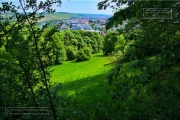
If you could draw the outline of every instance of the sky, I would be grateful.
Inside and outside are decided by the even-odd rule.
[[[97,4],[102,1],[104,0],[61,0],[62,2],[61,7],[57,7],[56,5],[53,5],[53,8],[56,9],[56,12],[63,12],[78,13],[82,13],[97,14],[104,14],[113,15],[113,11],[112,13],[113,10],[109,8],[110,9],[104,10],[98,10]],[[14,2],[12,3],[17,5],[19,2],[19,0],[0,0],[0,2]],[[40,1],[41,1],[41,0],[37,0]],[[45,0],[42,0],[43,1]]]
[[[97,3],[101,1],[99,0],[73,0],[67,1],[69,0],[63,0],[62,3],[62,4],[61,8],[57,9],[57,11],[69,12],[78,13],[85,13],[100,14],[111,14],[111,15],[113,14],[112,9],[102,10],[98,10],[97,4],[99,4]]]

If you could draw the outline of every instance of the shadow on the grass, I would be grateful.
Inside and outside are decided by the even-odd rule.
[[[81,79],[75,81],[69,82],[63,84],[63,88],[61,92],[61,94],[71,94],[69,95],[71,98],[71,102],[77,106],[84,111],[88,112],[89,111],[93,111],[94,107],[99,103],[104,104],[108,104],[108,102],[110,99],[109,94],[112,88],[112,86],[109,86],[107,81],[106,79],[108,72],[105,73],[91,77],[89,77]]]
[[[105,57],[105,55],[94,55],[96,56],[92,56],[95,57]]]

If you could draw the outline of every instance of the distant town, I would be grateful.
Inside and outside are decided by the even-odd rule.
[[[54,25],[53,26],[57,27],[58,29],[65,30],[67,29],[72,30],[78,30],[93,31],[101,33],[99,34],[104,34],[105,28],[105,24],[107,20],[107,19],[111,17],[110,15],[94,14],[78,14],[78,16],[76,17],[71,17],[67,19],[57,20],[51,20],[50,23]],[[43,25],[47,22],[43,22],[43,24],[41,25]],[[47,15],[46,17],[48,17]]]
[[[73,30],[79,30],[94,31],[100,32],[102,35],[101,31],[102,33],[105,28],[105,23],[108,18],[106,17],[93,16],[91,17],[85,17],[71,18],[67,20],[62,20],[61,22],[57,22],[57,24],[56,24],[58,28],[60,28],[62,30],[68,29]]]
[[[44,18],[38,21],[38,25],[40,29],[41,27],[47,23],[51,24],[50,25],[50,26],[54,26],[59,29],[62,30],[67,30],[65,29],[74,30],[79,30],[92,31],[97,32],[101,34],[104,34],[106,31],[105,26],[105,22],[106,24],[107,19],[111,17],[111,15],[101,14],[83,14],[75,13],[59,12],[55,12],[57,13],[53,13],[49,14],[49,13],[44,14]],[[123,22],[123,25],[121,25],[114,27],[110,29],[111,31],[116,30],[120,28],[120,29],[124,29],[126,24],[126,22]],[[0,20],[2,20],[6,18],[5,14],[3,14],[0,16]],[[8,16],[12,16],[13,15],[9,13]],[[9,21],[15,21],[14,17],[13,19]]]

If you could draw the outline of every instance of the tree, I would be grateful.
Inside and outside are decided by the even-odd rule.
[[[6,116],[2,108],[7,107],[22,107],[35,106],[33,107],[45,106],[50,107],[54,118],[56,120],[57,118],[56,110],[54,101],[51,97],[55,95],[50,90],[50,84],[49,80],[50,76],[50,73],[47,67],[43,62],[42,58],[42,54],[39,47],[39,36],[43,31],[45,29],[40,29],[36,27],[36,24],[39,19],[43,17],[43,12],[37,16],[37,12],[42,9],[46,13],[50,13],[55,11],[51,8],[52,4],[59,3],[62,3],[58,0],[54,0],[42,2],[42,0],[38,6],[36,2],[28,1],[20,1],[18,6],[12,4],[12,2],[8,3],[9,2],[2,2],[2,6],[0,8],[0,14],[6,14],[6,18],[0,21],[1,32],[0,33],[1,48],[0,53],[1,53],[0,60],[5,64],[1,64],[1,78],[4,80],[1,83],[2,87],[0,87],[3,92],[0,96],[4,98],[1,99],[2,102],[0,111],[1,115],[0,115],[2,119],[18,119],[22,118],[22,115],[18,116]],[[14,17],[17,19],[14,23],[10,23],[10,20]],[[7,13],[12,13],[8,18]],[[43,120],[43,116],[36,118],[42,118]],[[9,96],[5,97],[6,93]],[[43,88],[47,91],[45,93]],[[36,97],[40,95],[42,97]],[[50,117],[47,119],[51,119]]]
[[[77,47],[73,46],[67,46],[66,48],[66,52],[68,59],[68,60],[72,60],[76,59],[78,50],[77,51]]]
[[[178,112],[179,98],[178,93],[179,85],[177,88],[176,84],[179,84],[178,75],[180,70],[179,68],[180,64],[176,62],[180,59],[179,56],[178,50],[179,42],[177,42],[177,38],[179,38],[179,20],[177,20],[179,17],[179,11],[178,2],[174,0],[170,1],[163,1],[159,0],[155,1],[145,1],[131,0],[110,1],[106,0],[99,3],[99,9],[105,9],[109,6],[117,10],[111,18],[109,18],[106,24],[106,29],[109,29],[115,25],[123,24],[122,21],[129,20],[128,24],[126,27],[126,40],[127,44],[124,48],[124,55],[127,59],[126,64],[121,61],[121,64],[116,67],[109,75],[107,79],[116,86],[112,92],[111,97],[115,101],[113,109],[115,111],[120,111],[115,114],[112,111],[112,119],[179,119]],[[172,19],[146,19],[142,16],[143,8],[159,8],[163,9],[167,8],[171,8],[177,12],[172,13]],[[137,28],[136,23],[131,21],[135,18],[137,20],[137,24],[139,24],[139,28]],[[124,5],[127,4],[127,6],[123,8],[122,5]],[[151,17],[155,16],[154,12]]]
[[[77,52],[76,62],[77,60],[78,62],[81,61],[86,61],[90,59],[91,57],[92,50],[88,47],[85,47],[81,49]]]
[[[101,51],[102,50],[103,42],[103,37],[99,34],[95,32],[80,31],[74,30],[72,31],[65,31],[65,35],[64,40],[65,42],[66,52],[68,59],[68,60],[72,60],[79,59],[79,61],[82,59],[83,61],[88,60],[92,56],[87,52],[84,53],[84,50],[90,51],[91,51],[91,54],[97,53]],[[86,58],[85,58],[80,58],[83,56],[85,57],[86,53],[87,54]],[[88,50],[87,49],[88,47]],[[82,52],[79,52],[80,51]]]
[[[108,55],[109,54],[115,50],[115,46],[118,41],[118,33],[116,32],[110,32],[108,33],[107,33],[104,39],[104,43],[103,50],[104,55]]]
[[[64,45],[64,40],[63,42],[64,36],[64,32],[60,31],[58,32],[57,32],[54,34],[53,34],[51,38],[52,38],[53,46],[52,46],[54,49],[53,48],[54,52],[53,50],[53,55],[55,55],[55,64],[58,64],[63,62],[67,59],[65,46]]]
[[[64,42],[65,46],[71,45],[71,40],[74,39],[74,35],[70,30],[66,30],[64,31],[65,33]]]

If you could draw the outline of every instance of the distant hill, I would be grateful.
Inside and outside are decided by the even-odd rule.
[[[41,22],[45,22],[50,21],[61,20],[73,18],[84,17],[107,17],[107,18],[111,17],[111,15],[101,14],[89,14],[75,13],[60,12],[55,12],[57,13],[46,14],[44,15],[45,17],[38,21]],[[5,14],[1,14],[1,17],[5,17]],[[13,14],[9,14],[6,16],[10,16]],[[13,19],[10,21],[15,21],[15,19]]]
[[[72,17],[79,17],[79,15],[74,13],[58,12],[55,13],[47,14],[46,13],[45,17],[40,20],[41,22],[50,21],[59,20],[68,19]]]
[[[102,16],[111,17],[113,15],[103,14],[89,14],[77,13],[78,15],[83,16]]]
[[[44,22],[58,20],[68,19],[72,17],[79,17],[79,15],[74,13],[59,12],[55,13],[47,14],[43,15],[46,16],[39,21],[40,22]],[[9,17],[13,15],[14,14],[9,13],[8,12],[7,17]],[[1,14],[1,16],[0,17],[5,18],[6,16],[5,14]],[[14,18],[11,20],[9,21],[15,22],[15,18]]]
[[[46,14],[44,18],[39,21],[43,22],[47,21],[58,20],[69,19],[73,17],[73,18],[84,17],[96,17],[94,16],[99,17],[104,17],[102,16],[107,17],[111,17],[111,15],[101,14],[89,14],[75,13],[60,12],[55,12],[57,13]]]

